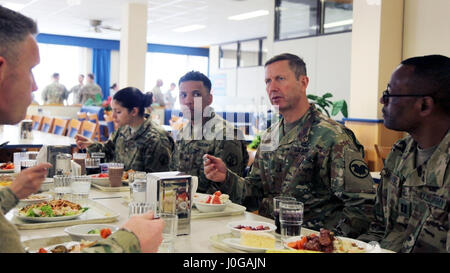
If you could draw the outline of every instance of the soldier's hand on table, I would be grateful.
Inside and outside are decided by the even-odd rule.
[[[48,163],[41,163],[41,164],[25,169],[19,173],[19,174],[9,187],[18,199],[22,199],[28,196],[33,193],[37,192],[41,185],[47,175],[47,170],[53,166]]]
[[[88,138],[84,137],[83,135],[77,134],[75,137],[76,143],[78,148],[82,149],[86,149],[89,145],[93,144],[93,141]]]
[[[137,237],[140,243],[141,251],[145,253],[153,253],[157,252],[159,246],[162,242],[162,233],[164,225],[164,221],[161,219],[154,219],[154,212],[150,211],[144,214],[131,216],[127,222],[122,227],[134,233]]]
[[[211,155],[206,154],[203,156],[204,164],[204,172],[207,179],[217,182],[224,182],[226,178],[227,168],[224,162],[219,158],[215,157]]]

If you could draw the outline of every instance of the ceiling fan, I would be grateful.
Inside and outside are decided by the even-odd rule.
[[[110,26],[104,25],[102,25],[102,21],[101,20],[91,19],[89,22],[91,27],[92,27],[95,32],[100,33],[103,31],[101,30],[117,31],[121,31],[121,29],[119,28],[115,28]]]

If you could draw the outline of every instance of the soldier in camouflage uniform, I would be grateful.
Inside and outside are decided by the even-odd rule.
[[[171,162],[170,169],[184,172],[198,177],[198,192],[205,193],[213,193],[220,189],[220,184],[207,179],[204,174],[203,167],[203,155],[209,154],[223,159],[229,169],[242,176],[247,165],[249,157],[247,151],[243,133],[232,125],[217,115],[209,105],[212,101],[211,88],[211,81],[203,74],[196,71],[192,71],[181,77],[179,82],[180,90],[180,104],[187,110],[183,111],[190,117],[190,121],[183,127],[177,135],[176,145],[176,149]],[[202,105],[198,110],[203,118],[196,124],[194,119],[195,115],[194,110],[194,99],[194,98],[201,98]]]
[[[83,86],[84,76],[83,74],[80,74],[78,78],[79,84],[76,85],[71,88],[68,95],[73,94],[73,104],[80,104],[80,91]]]
[[[132,169],[136,171],[153,172],[168,171],[169,165],[174,147],[174,143],[172,138],[169,133],[149,119],[145,120],[143,116],[145,107],[149,106],[153,96],[148,94],[144,94],[136,88],[126,88],[119,91],[115,94],[112,102],[113,116],[114,122],[118,123],[119,129],[112,133],[108,140],[104,143],[94,142],[80,135],[76,136],[78,146],[83,149],[87,147],[89,153],[94,152],[104,152],[106,157],[106,162],[118,162],[124,164],[124,169],[128,170]]]
[[[54,82],[47,86],[46,86],[42,92],[42,98],[44,102],[44,104],[64,104],[64,100],[66,100],[69,94],[65,86],[64,85],[59,83],[59,74],[55,72],[52,76]]]
[[[39,62],[39,49],[34,36],[37,32],[37,26],[31,19],[11,10],[0,6],[0,57],[4,67],[2,71],[4,77],[0,77],[0,124],[15,124],[24,118],[28,106],[31,102],[31,94],[38,89],[31,71]],[[15,226],[3,216],[18,204],[19,200],[25,198],[39,189],[47,174],[51,164],[47,163],[42,163],[33,167],[28,168],[20,172],[11,185],[0,189],[0,253],[20,253],[25,251],[21,243],[20,235]],[[84,252],[156,252],[162,240],[163,219],[153,219],[153,212],[131,217],[123,226],[121,231],[115,233],[108,238],[99,242],[91,248],[85,249]]]
[[[239,203],[247,197],[257,197],[259,202],[258,214],[268,217],[273,217],[273,198],[279,195],[292,196],[304,203],[304,213],[303,226],[315,230],[327,228],[342,236],[355,237],[366,231],[371,219],[367,216],[373,207],[374,195],[373,180],[369,174],[369,170],[363,159],[363,147],[356,139],[351,130],[321,114],[306,98],[306,89],[308,81],[304,62],[297,56],[290,54],[282,54],[273,58],[266,63],[266,79],[267,91],[273,105],[278,106],[283,118],[263,133],[249,176],[244,179],[223,166],[223,162],[211,156],[205,161],[205,174],[209,179],[219,182],[224,182],[221,188],[222,192],[229,193],[233,196],[232,201]]]
[[[79,92],[80,100],[80,104],[84,105],[89,98],[91,98],[95,103],[96,101],[96,97],[98,93],[102,98],[102,90],[100,86],[94,82],[94,75],[90,73],[87,78],[87,83],[81,88]]]
[[[375,206],[375,220],[371,225],[368,233],[358,238],[365,241],[379,241],[381,247],[398,252],[450,252],[450,233],[449,229],[450,207],[450,171],[449,167],[450,151],[450,58],[438,55],[408,58],[395,70],[381,101],[384,105],[383,110],[385,126],[390,129],[409,132],[409,136],[397,142],[385,161],[384,167],[381,172],[381,181],[377,191],[377,196]]]

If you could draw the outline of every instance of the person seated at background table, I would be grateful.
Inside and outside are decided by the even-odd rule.
[[[363,146],[359,143],[351,130],[320,113],[313,104],[308,103],[306,92],[309,81],[306,72],[306,66],[302,59],[295,55],[286,53],[273,57],[265,63],[265,76],[266,90],[272,105],[278,108],[282,118],[263,133],[249,176],[244,179],[226,167],[221,159],[207,154],[204,166],[205,175],[208,179],[223,183],[219,190],[230,195],[233,202],[241,203],[246,196],[257,196],[259,203],[257,209],[260,215],[273,218],[273,197],[280,195],[291,196],[304,203],[304,213],[303,226],[315,230],[325,228],[333,231],[338,235],[354,238],[367,230],[371,220],[368,216],[372,209],[374,198],[373,180],[369,174],[369,170],[363,159]]]
[[[39,62],[39,51],[35,36],[37,32],[37,27],[34,21],[16,12],[0,6],[0,124],[16,124],[25,117],[28,106],[32,99],[31,93],[37,90],[32,70]],[[31,194],[37,192],[46,176],[51,164],[47,163],[42,163],[24,170],[13,180],[11,185],[0,189],[0,253],[20,253],[25,251],[20,239],[20,235],[16,227],[3,216],[18,204],[19,199],[25,198]],[[119,230],[104,240],[97,242],[93,247],[82,250],[86,252],[156,252],[162,241],[162,230],[165,223],[160,219],[153,219],[153,212],[130,218]]]
[[[398,252],[450,252],[450,233],[449,229],[450,207],[450,171],[449,167],[450,149],[450,58],[440,55],[429,55],[420,57],[415,57],[405,60],[396,68],[391,76],[389,84],[380,101],[383,105],[384,125],[389,129],[408,132],[409,136],[395,143],[390,153],[386,158],[384,167],[381,172],[381,180],[377,191],[376,202],[374,207],[375,219],[371,225],[368,233],[357,238],[366,241],[379,241],[381,247]]]
[[[197,191],[203,193],[213,193],[219,189],[221,184],[207,179],[204,174],[203,167],[203,154],[210,154],[223,159],[227,167],[236,173],[242,176],[247,165],[249,157],[247,151],[243,133],[228,122],[218,116],[210,105],[213,99],[211,92],[211,82],[208,77],[197,71],[191,71],[182,76],[179,81],[179,97],[183,112],[183,117],[190,121],[177,133],[176,142],[176,148],[170,165],[170,169],[180,171],[194,176],[198,176],[198,187]]]
[[[105,156],[106,162],[115,162],[124,164],[124,169],[147,172],[157,172],[169,170],[169,165],[174,147],[174,142],[170,134],[161,127],[149,119],[144,119],[144,111],[152,102],[152,94],[143,94],[139,89],[132,87],[128,87],[118,91],[114,96],[111,105],[113,113],[113,120],[119,128],[113,132],[107,141],[103,143],[93,141],[81,135],[75,135],[77,146],[82,149],[87,149],[89,153],[96,152],[104,152]]]

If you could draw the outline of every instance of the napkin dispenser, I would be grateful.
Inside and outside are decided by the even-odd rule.
[[[64,145],[58,146],[54,145],[50,145],[48,146],[43,146],[40,152],[43,156],[43,158],[46,158],[46,162],[47,162],[53,165],[52,166],[48,171],[48,173],[47,177],[51,177],[52,178],[55,174],[57,165],[57,161],[56,159],[58,154],[71,154],[72,150],[71,146],[62,146]],[[40,163],[39,161],[38,159],[38,163]]]
[[[147,174],[147,188],[146,193],[148,202],[157,202],[160,213],[171,213],[175,212],[178,216],[178,235],[185,235],[190,234],[190,224],[193,190],[193,185],[195,182],[192,176],[177,172],[156,172]]]

